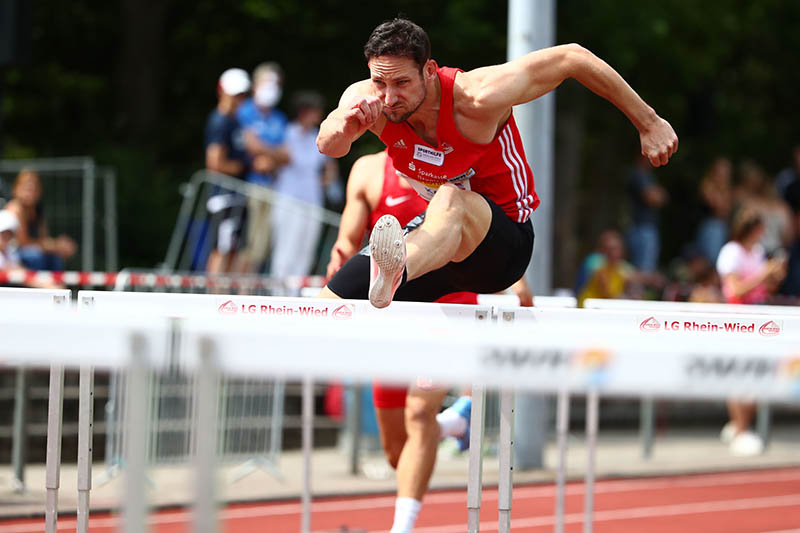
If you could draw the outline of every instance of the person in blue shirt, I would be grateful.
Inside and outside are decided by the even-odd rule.
[[[246,97],[251,85],[249,75],[243,69],[233,68],[225,71],[221,76],[218,83],[218,104],[210,114],[206,124],[204,144],[206,169],[237,178],[244,178],[247,168],[245,145],[241,129],[236,117],[236,111]],[[233,269],[236,253],[241,246],[241,233],[244,222],[244,201],[231,192],[215,190],[208,202],[207,207],[211,216],[213,249],[209,256],[205,269],[211,273],[229,272]]]
[[[271,189],[275,182],[275,175],[278,169],[289,162],[289,154],[284,146],[288,122],[286,115],[275,107],[280,100],[283,82],[283,72],[279,65],[273,62],[260,64],[253,72],[253,97],[244,102],[237,112],[237,117],[243,129],[246,151],[251,166],[245,181]],[[260,199],[251,197],[248,202],[247,261],[248,271],[260,271],[265,262],[270,240],[270,204]]]

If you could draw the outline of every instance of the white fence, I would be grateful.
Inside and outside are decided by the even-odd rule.
[[[262,300],[258,304],[233,300],[220,303],[215,316],[182,319],[178,329],[174,320],[148,305],[150,317],[117,316],[113,313],[47,314],[17,312],[0,320],[0,355],[7,364],[39,364],[92,365],[112,369],[128,367],[130,394],[126,408],[125,455],[129,473],[125,513],[125,531],[145,531],[145,493],[148,433],[139,430],[149,423],[147,372],[168,372],[173,362],[170,347],[176,340],[184,370],[194,375],[197,403],[193,424],[198,432],[215,435],[219,406],[216,401],[217,373],[304,380],[342,378],[410,382],[421,373],[436,382],[523,391],[587,394],[594,406],[599,396],[640,396],[719,399],[737,395],[796,405],[800,402],[800,336],[796,335],[795,319],[787,315],[763,317],[785,325],[776,335],[750,336],[741,331],[670,331],[668,339],[597,317],[602,313],[580,310],[535,310],[538,321],[504,321],[503,312],[528,312],[520,309],[501,310],[496,324],[484,308],[430,304],[394,304],[385,310],[373,310],[363,302],[302,300],[303,312],[285,299]],[[216,439],[202,439],[198,440],[197,531],[213,530],[215,522],[213,470],[219,444]],[[501,531],[506,531],[511,499],[510,416],[504,416],[501,431],[509,452],[500,456],[506,482],[501,482]],[[479,511],[479,476],[470,475],[470,525]],[[473,409],[472,450],[480,450],[480,409]],[[596,408],[586,420],[589,437],[597,434]],[[692,316],[699,323],[713,323],[719,315],[697,313]],[[48,507],[48,530],[55,531],[55,506]],[[591,498],[593,472],[591,459],[587,473],[587,498]],[[563,506],[563,477],[559,476],[559,499]],[[141,309],[129,294],[130,311]],[[590,525],[592,501],[588,499],[586,509]],[[80,487],[88,504],[88,486]],[[559,412],[558,424],[561,429],[564,415]],[[219,312],[236,308],[236,313]]]

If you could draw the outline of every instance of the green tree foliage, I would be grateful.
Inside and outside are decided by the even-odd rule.
[[[241,0],[235,3],[210,0],[121,0],[114,2],[75,0],[71,2],[40,1],[35,4],[32,61],[4,70],[5,96],[3,101],[5,157],[89,154],[119,169],[119,200],[123,265],[152,265],[163,258],[179,201],[178,185],[203,164],[202,139],[206,116],[215,104],[216,77],[225,69],[236,65],[250,70],[266,59],[280,62],[286,71],[286,95],[303,88],[319,89],[333,106],[345,86],[368,75],[361,49],[373,26],[402,12],[429,30],[435,59],[441,64],[467,69],[505,61],[507,4],[482,0],[361,2],[330,0]],[[680,213],[694,200],[697,180],[712,157],[720,153],[757,158],[772,172],[785,165],[790,144],[800,139],[796,106],[800,72],[795,63],[800,46],[800,3],[786,0],[684,2],[680,0],[654,2],[563,0],[558,5],[558,42],[579,42],[609,62],[675,127],[682,141],[678,158],[657,175],[673,191],[672,215]],[[635,131],[617,110],[569,82],[558,91],[558,116],[574,113],[583,123],[579,188],[579,217],[574,233],[587,242],[599,226],[618,222],[624,198],[624,170],[637,147]],[[672,252],[691,232],[691,217],[682,216],[666,232]],[[366,137],[341,164],[345,175],[355,156],[381,148],[377,140]]]

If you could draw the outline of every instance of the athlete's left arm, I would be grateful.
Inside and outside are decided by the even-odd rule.
[[[459,107],[465,115],[477,118],[502,118],[507,116],[512,106],[531,101],[557,88],[565,79],[573,78],[597,94],[610,101],[624,113],[639,131],[643,153],[655,167],[666,163],[678,147],[678,139],[670,124],[656,114],[612,67],[589,51],[577,44],[568,44],[535,51],[504,64],[481,68],[459,75],[457,82],[465,97],[467,105]]]

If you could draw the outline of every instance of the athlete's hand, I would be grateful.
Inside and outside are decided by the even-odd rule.
[[[678,150],[678,138],[670,124],[664,119],[657,117],[654,123],[647,128],[640,131],[640,136],[642,151],[642,155],[648,158],[652,165],[656,167],[666,165],[669,159]]]
[[[353,136],[361,134],[374,125],[381,115],[383,106],[381,99],[376,96],[370,95],[358,95],[351,101],[349,109],[344,116],[345,124],[345,133]]]
[[[343,251],[338,246],[334,246],[331,252],[331,257],[329,262],[327,266],[326,276],[329,281],[343,265],[348,259]]]

